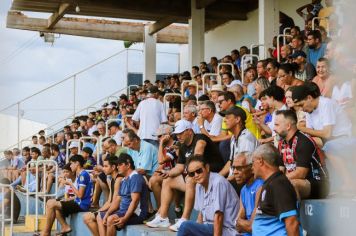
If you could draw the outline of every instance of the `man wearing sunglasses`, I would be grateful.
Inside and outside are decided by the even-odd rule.
[[[185,178],[184,172],[187,161],[192,155],[201,155],[201,158],[205,160],[210,166],[210,170],[213,172],[218,172],[223,168],[224,164],[223,160],[216,145],[204,134],[194,134],[191,122],[185,120],[181,120],[176,123],[174,132],[173,133],[177,135],[178,140],[180,143],[179,154],[176,166],[168,172],[163,175],[164,180],[162,185],[161,206],[159,212],[154,219],[146,224],[148,226],[153,228],[164,227],[169,227],[170,230],[174,231],[178,231],[181,223],[190,218],[190,215],[193,208],[195,183],[190,177]],[[172,201],[175,189],[185,193],[184,211],[181,219],[174,225],[170,226],[168,215],[169,206]]]
[[[239,212],[237,217],[236,224],[237,230],[245,236],[250,236],[252,231],[252,225],[255,213],[255,204],[256,198],[259,194],[263,184],[263,180],[259,178],[255,178],[252,169],[252,157],[251,153],[247,152],[243,152],[236,155],[233,162],[232,168],[235,179],[237,185],[243,185],[240,195],[240,205]]]
[[[238,235],[234,223],[239,208],[238,203],[239,199],[231,184],[223,177],[216,173],[210,172],[209,164],[200,156],[194,156],[189,159],[187,166],[188,175],[196,184],[196,191],[194,207],[199,213],[198,215],[197,222],[191,221],[186,221],[181,224],[177,236],[192,236],[190,235],[201,236],[216,235],[233,236]]]

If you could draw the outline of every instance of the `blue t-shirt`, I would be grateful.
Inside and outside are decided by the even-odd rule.
[[[141,140],[140,145],[140,150],[138,151],[132,149],[128,149],[127,152],[132,158],[134,162],[136,169],[144,169],[147,173],[149,175],[153,175],[154,171],[157,169],[158,165],[158,151],[156,147],[150,143],[147,142],[143,140]]]
[[[85,192],[83,197],[81,198],[77,197],[76,196],[75,201],[79,206],[82,210],[87,210],[90,208],[91,202],[92,190],[93,188],[91,179],[89,173],[84,170],[82,170],[82,171],[77,177],[75,181],[75,187],[79,190],[80,187],[85,187]]]
[[[307,63],[311,63],[314,67],[316,70],[316,66],[318,59],[324,57],[326,49],[326,43],[322,43],[320,47],[321,48],[315,49],[309,49],[307,53]]]
[[[118,212],[119,215],[122,216],[126,213],[130,205],[132,200],[131,197],[131,193],[140,193],[140,200],[139,204],[135,210],[134,213],[138,216],[144,218],[146,218],[148,210],[147,197],[148,199],[148,191],[147,186],[144,179],[142,175],[138,174],[135,170],[130,175],[122,180],[119,191],[119,195],[121,198],[120,206]]]
[[[57,161],[58,167],[58,168],[62,169],[66,163],[66,158],[62,153],[58,153],[60,154],[55,158],[56,163]]]
[[[256,193],[258,189],[262,186],[264,182],[262,179],[259,178],[255,180],[254,181],[252,184],[248,185],[247,184],[243,186],[242,190],[241,188],[240,198],[244,207],[247,220],[250,220],[255,206]],[[241,235],[248,236],[253,235],[249,233],[244,233]]]

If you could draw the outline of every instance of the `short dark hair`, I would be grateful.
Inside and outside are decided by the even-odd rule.
[[[265,96],[273,97],[275,100],[280,101],[280,102],[284,100],[284,91],[281,87],[277,86],[271,86],[269,87],[263,91],[265,94]]]
[[[75,155],[70,158],[70,162],[79,162],[80,166],[83,167],[86,161],[85,160],[82,155],[78,155],[80,154],[76,155]]]
[[[21,149],[24,151],[30,152],[30,148],[27,146]]]
[[[227,72],[225,72],[221,74],[221,78],[223,75],[226,75],[231,79],[233,80],[234,78],[232,74],[233,73]]]
[[[34,152],[38,154],[39,157],[41,154],[40,148],[39,150],[37,147],[32,147],[31,150],[31,152]]]
[[[308,34],[307,36],[313,36],[314,39],[319,39],[320,42],[322,42],[322,36],[320,31],[318,30],[311,30]]]
[[[205,166],[207,164],[208,164],[205,158],[201,155],[192,155],[188,158],[186,166],[188,167],[191,164],[189,163],[195,162],[199,162],[203,164]]]
[[[313,98],[317,98],[322,95],[321,94],[320,90],[318,86],[318,85],[313,82],[305,82],[304,84],[300,86],[296,86],[291,90],[292,92],[292,98],[294,102],[298,102],[307,98],[308,94],[309,95]]]
[[[115,139],[111,138],[107,138],[109,139],[104,140],[108,142],[108,144],[113,145],[117,145],[117,141],[116,143]]]
[[[118,166],[118,157],[114,155],[110,155],[109,157],[108,155],[104,161],[107,161],[108,162],[110,166]]]
[[[118,164],[124,163],[126,164],[130,164],[130,168],[134,170],[135,169],[135,165],[134,162],[132,158],[129,154],[125,153],[121,153],[118,158]]]
[[[59,146],[56,144],[51,144],[51,150],[54,151],[59,152],[60,150],[59,151]]]
[[[223,96],[225,101],[232,100],[230,101],[234,104],[236,103],[236,99],[234,94],[233,93],[229,91],[226,91],[220,94],[219,95],[219,96]]]
[[[289,120],[294,124],[296,125],[297,123],[297,116],[295,112],[291,110],[278,110],[277,112],[276,110],[276,115],[283,115],[284,118]]]
[[[65,170],[72,172],[71,168],[70,167],[70,163],[68,163],[64,165],[62,169]]]
[[[35,135],[31,137],[33,138],[31,139],[35,139],[39,138]]]

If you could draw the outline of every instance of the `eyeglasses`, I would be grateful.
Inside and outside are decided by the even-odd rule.
[[[203,172],[203,168],[200,168],[196,170],[191,172],[188,172],[188,176],[193,177],[196,175],[194,174],[201,174]]]
[[[232,166],[232,170],[241,171],[242,171],[247,168],[253,165],[251,164],[247,164],[249,165],[239,166]]]

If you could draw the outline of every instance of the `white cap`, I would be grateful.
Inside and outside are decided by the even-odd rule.
[[[188,129],[192,129],[192,123],[186,120],[182,119],[182,120],[177,121],[174,127],[174,132],[172,133],[176,134],[179,134],[183,132]]]
[[[78,142],[74,141],[72,141],[69,146],[69,149],[74,148],[78,148],[79,147]]]
[[[233,80],[230,84],[225,87],[229,88],[232,87],[236,85],[238,85],[242,86],[242,82],[239,80]]]
[[[223,92],[223,88],[222,85],[218,84],[214,84],[214,86],[213,84],[210,90],[211,91],[218,91]]]

